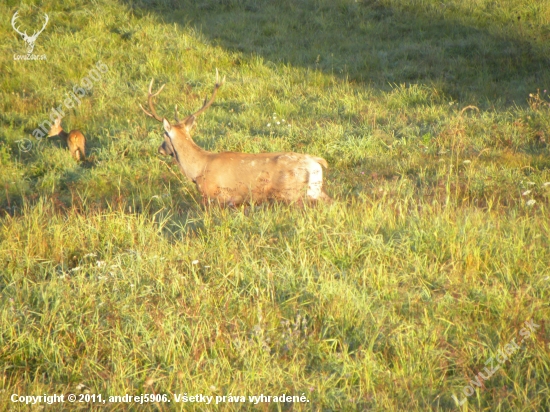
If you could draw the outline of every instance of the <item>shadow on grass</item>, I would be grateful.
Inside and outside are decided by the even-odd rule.
[[[249,55],[259,55],[276,66],[283,64],[318,70],[359,83],[387,91],[392,84],[417,83],[436,87],[449,97],[469,104],[486,105],[522,105],[530,92],[550,86],[550,76],[547,69],[550,59],[533,42],[519,39],[520,35],[498,35],[491,32],[496,30],[471,27],[450,18],[453,13],[433,12],[429,15],[412,9],[405,11],[383,5],[383,1],[371,0],[356,1],[346,0],[287,0],[272,2],[257,0],[213,0],[193,1],[159,0],[121,0],[137,15],[153,12],[162,22],[193,28],[212,42],[228,50]],[[239,59],[235,58],[234,64],[239,65]]]

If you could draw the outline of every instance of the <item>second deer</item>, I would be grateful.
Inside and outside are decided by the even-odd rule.
[[[164,84],[156,93],[152,93],[153,79],[150,84],[148,96],[149,112],[139,105],[147,115],[164,124],[164,141],[158,150],[160,154],[173,156],[183,174],[196,184],[205,204],[212,200],[222,205],[235,206],[245,203],[259,204],[268,201],[279,201],[287,203],[302,203],[306,201],[331,201],[323,188],[323,167],[328,168],[326,160],[320,157],[290,152],[266,153],[255,154],[232,152],[215,153],[204,150],[194,143],[190,133],[196,124],[196,117],[210,107],[225,79],[220,82],[218,73],[216,70],[216,82],[211,99],[205,100],[202,107],[196,112],[179,121],[176,114],[176,123],[172,124],[166,119],[157,115],[152,99],[161,92]]]
[[[84,136],[80,130],[73,130],[68,133],[64,131],[61,125],[61,118],[57,117],[48,134],[48,137],[59,136],[66,140],[69,150],[74,159],[78,161],[85,160],[85,143],[86,141]]]

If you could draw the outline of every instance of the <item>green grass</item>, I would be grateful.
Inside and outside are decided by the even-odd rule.
[[[550,7],[546,1],[289,0],[269,2],[251,0],[157,1],[31,1],[25,6],[10,0],[1,4],[0,83],[0,410],[30,410],[9,400],[12,395],[100,393],[104,396],[149,393],[170,394],[171,404],[41,405],[49,409],[146,410],[498,410],[541,411],[550,408],[549,308],[550,264],[550,71]],[[156,155],[163,127],[140,112],[150,78],[167,85],[156,105],[159,113],[171,117],[176,103],[181,114],[197,110],[213,86],[216,67],[227,79],[214,105],[198,119],[195,142],[211,151],[296,151],[324,157],[329,163],[325,186],[335,203],[302,209],[278,204],[248,210],[202,209],[197,191],[169,159]],[[63,121],[66,130],[80,128],[87,138],[91,162],[77,164],[60,141],[31,135],[99,60],[109,69]],[[177,404],[171,394],[210,395],[307,395],[309,404]],[[513,355],[459,408],[453,400],[512,339],[520,342],[525,320],[540,325]],[[37,40],[34,54],[47,54],[47,61],[13,61],[13,54],[24,54],[25,44],[9,23],[15,10],[20,10],[20,27],[31,32],[46,11],[51,22]]]

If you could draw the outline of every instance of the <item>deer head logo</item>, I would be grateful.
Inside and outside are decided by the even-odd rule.
[[[36,40],[40,34],[45,28],[49,20],[48,15],[44,13],[45,21],[43,26],[38,32],[34,32],[32,36],[27,35],[26,31],[22,33],[16,26],[16,21],[18,17],[18,10],[13,16],[11,22],[12,26],[17,33],[22,36],[23,40],[27,43],[27,53],[30,54],[33,52]]]

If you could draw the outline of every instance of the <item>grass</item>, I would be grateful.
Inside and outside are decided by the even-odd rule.
[[[299,1],[209,0],[201,1],[66,1],[2,2],[1,14],[10,17],[18,9],[22,28],[31,32],[45,11],[51,22],[37,40],[34,54],[47,54],[47,61],[14,61],[13,54],[23,54],[26,46],[5,18],[0,25],[0,119],[0,410],[29,410],[9,400],[12,395],[95,393],[107,396],[148,393],[169,394],[172,403],[45,405],[46,410],[336,410],[504,410],[541,411],[550,408],[549,368],[550,202],[550,119],[549,72],[550,8],[545,1],[445,1]],[[335,203],[302,209],[280,205],[243,210],[201,208],[198,193],[172,162],[156,154],[162,127],[140,112],[150,78],[167,85],[158,101],[157,112],[170,116],[176,103],[181,114],[195,111],[212,88],[216,67],[227,79],[214,105],[199,120],[196,143],[212,151],[297,151],[324,157],[330,162],[325,185]],[[81,128],[88,140],[89,162],[77,165],[61,142],[31,135],[99,60],[109,68],[63,120],[66,130]],[[174,402],[174,393],[216,396],[305,395],[310,403],[183,404]],[[492,377],[476,386],[476,377],[513,338],[520,346]],[[522,342],[525,320],[540,326]],[[473,393],[461,407],[462,391],[471,384]]]

